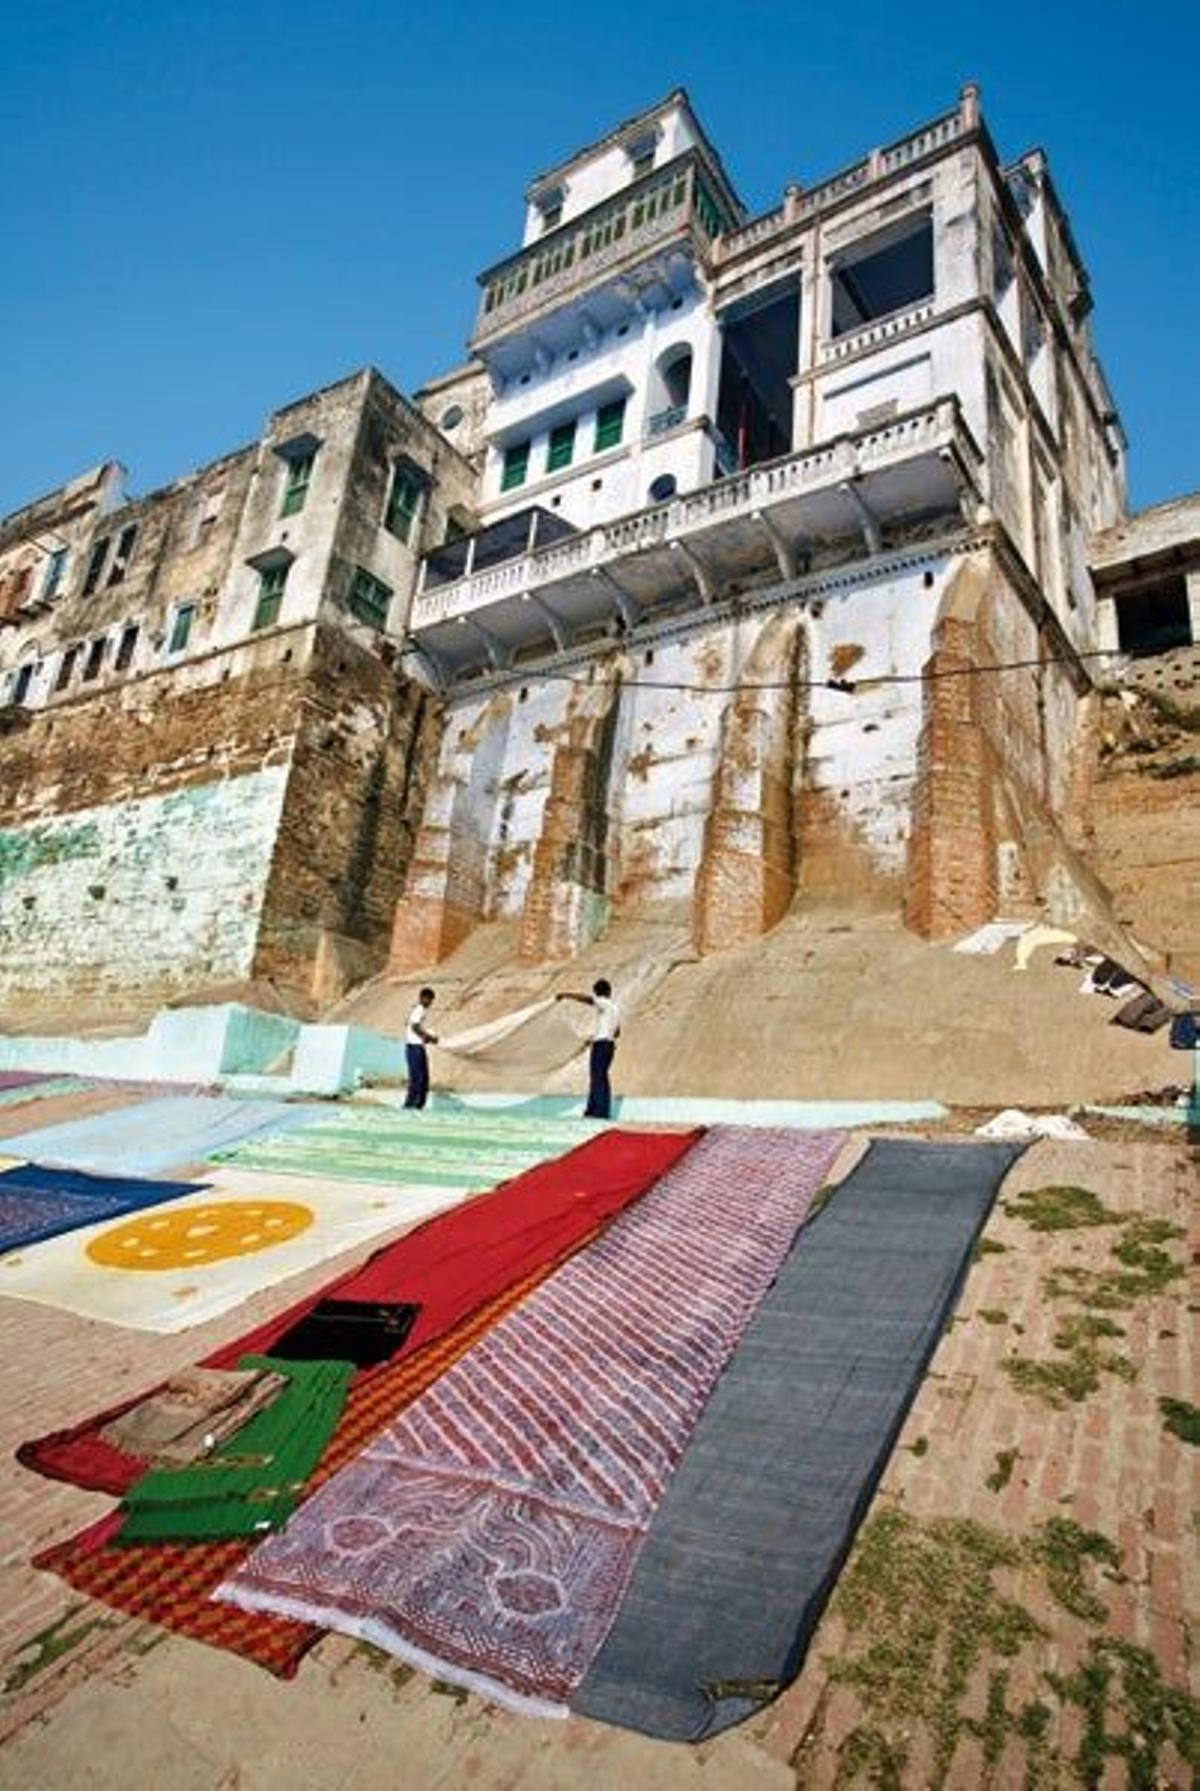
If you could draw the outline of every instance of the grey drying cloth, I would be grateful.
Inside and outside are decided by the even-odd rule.
[[[801,1234],[707,1406],[650,1529],[616,1622],[571,1706],[580,1713],[666,1739],[698,1741],[752,1714],[793,1678],[960,1288],[972,1248],[1004,1175],[1025,1146],[878,1141]]]

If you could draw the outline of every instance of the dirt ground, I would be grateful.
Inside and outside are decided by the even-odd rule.
[[[1082,972],[1054,965],[1054,948],[1042,948],[1025,972],[1015,970],[1012,944],[990,957],[970,956],[917,939],[891,913],[836,910],[792,915],[751,947],[697,960],[682,927],[621,920],[569,967],[524,967],[515,960],[515,929],[503,923],[481,928],[453,958],[404,984],[375,982],[342,1006],[338,1017],[399,1034],[417,986],[427,980],[439,991],[438,1021],[446,1033],[516,1009],[560,987],[587,988],[596,976],[608,975],[618,996],[652,966],[658,979],[626,1015],[613,1083],[623,1093],[797,1099],[937,1099],[954,1106],[1060,1106],[1076,1102],[1112,1100],[1191,1079],[1187,1055],[1170,1049],[1166,1030],[1147,1036],[1111,1024],[1120,1002],[1078,994]],[[445,1086],[471,1087],[471,1066],[435,1052],[433,1074]],[[584,1072],[577,1063],[557,1084],[581,1090]]]
[[[396,1787],[547,1791],[561,1787],[726,1787],[1188,1785],[1200,1714],[1188,1695],[1196,1587],[1195,1296],[1187,1282],[1188,1205],[1194,1171],[1182,1142],[1132,1141],[1034,1145],[1004,1183],[961,1300],[918,1396],[798,1681],[750,1723],[696,1749],[658,1743],[574,1718],[562,1724],[518,1718],[337,1637],[325,1640],[287,1684],[241,1661],[116,1616],[27,1566],[31,1553],[106,1509],[109,1501],[28,1475],[11,1457],[22,1437],[69,1420],[197,1354],[298,1294],[294,1281],[204,1329],[166,1340],[89,1324],[49,1309],[0,1300],[0,1610],[0,1786],[245,1791]]]

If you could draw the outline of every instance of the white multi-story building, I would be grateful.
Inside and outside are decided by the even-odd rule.
[[[398,962],[437,955],[480,918],[519,914],[527,952],[572,951],[616,910],[688,902],[702,947],[742,938],[783,911],[815,842],[902,888],[912,924],[947,932],[1039,879],[1018,841],[1034,810],[1058,812],[1097,622],[1086,543],[1125,514],[1122,432],[1090,341],[1088,280],[1040,151],[1002,165],[969,85],[951,111],[812,187],[789,184],[778,207],[750,219],[682,91],[535,179],[526,196],[522,247],[484,274],[470,365],[429,389],[428,413],[482,465],[477,530],[426,555],[411,610],[408,664],[446,694],[449,721],[419,857],[397,930]],[[939,708],[922,676],[968,617],[967,658],[1031,661],[1032,670],[991,681],[973,732],[991,738],[971,799],[973,836],[941,837],[965,799],[943,800]],[[964,853],[973,866],[962,882],[939,868]]]

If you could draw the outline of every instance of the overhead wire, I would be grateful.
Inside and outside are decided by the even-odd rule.
[[[697,683],[683,680],[637,677],[635,688],[654,689],[691,694],[736,694],[747,691],[795,690],[828,690],[847,695],[888,686],[915,684],[944,679],[983,676],[1024,669],[1040,669],[1055,665],[1072,666],[1086,660],[1121,658],[1116,650],[1095,650],[1067,656],[1056,655],[987,664],[929,670],[913,673],[886,673],[854,679],[840,677],[818,678],[792,678],[749,682]],[[580,673],[530,668],[529,682],[580,682]],[[511,670],[512,681],[519,681],[519,671]]]

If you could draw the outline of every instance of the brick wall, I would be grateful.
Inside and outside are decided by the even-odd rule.
[[[422,699],[398,685],[393,669],[336,628],[284,631],[245,648],[139,678],[10,723],[3,736],[0,796],[0,1010],[10,1022],[33,1023],[43,1009],[99,1009],[108,998],[134,1007],[252,979],[272,980],[301,1006],[330,997],[382,965],[411,843],[411,807],[418,801],[420,754],[409,751],[422,717]]]

